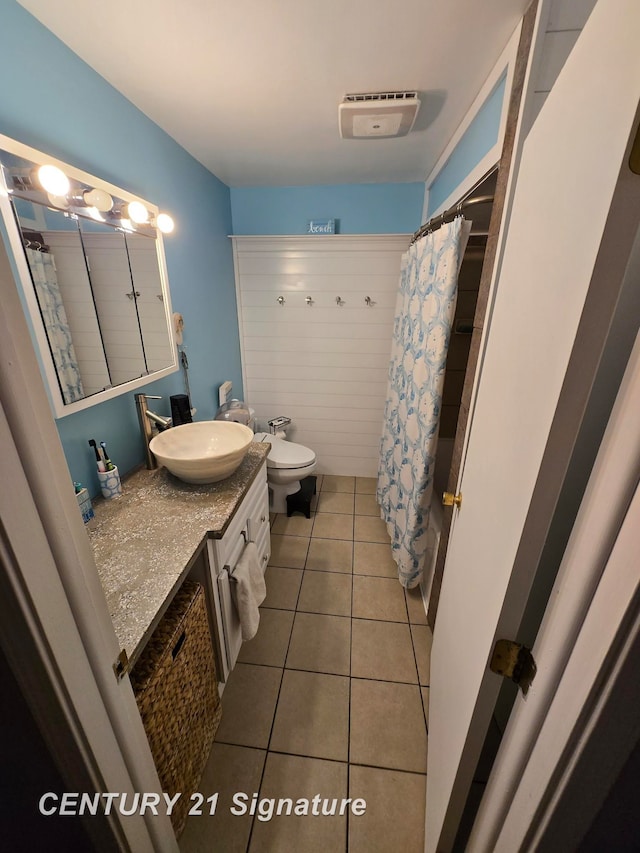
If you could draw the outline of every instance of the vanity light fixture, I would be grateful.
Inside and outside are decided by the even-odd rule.
[[[50,194],[56,196],[66,196],[70,189],[70,182],[68,178],[61,169],[52,165],[43,165],[38,170],[38,180],[45,191]]]

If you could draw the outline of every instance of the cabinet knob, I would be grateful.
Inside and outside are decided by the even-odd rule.
[[[261,518],[261,523],[264,523],[266,520],[266,515],[263,515]]]
[[[263,562],[267,562],[268,558],[268,555],[264,554],[262,560]]]

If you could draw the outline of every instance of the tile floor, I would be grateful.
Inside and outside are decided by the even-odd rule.
[[[190,817],[179,844],[183,853],[222,851],[229,853],[314,853],[387,853],[423,851],[429,681],[430,632],[418,590],[406,594],[396,580],[396,568],[390,556],[386,529],[377,512],[374,479],[328,476],[319,479],[312,518],[272,516],[272,555],[266,574],[268,594],[262,608],[258,635],[244,646],[224,692],[222,721],[199,790],[205,797],[220,793],[215,816]],[[229,813],[234,793],[263,798],[321,799],[363,798],[367,804],[365,815],[274,816],[269,820]]]

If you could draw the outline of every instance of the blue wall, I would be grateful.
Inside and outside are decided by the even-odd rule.
[[[430,187],[427,219],[437,210],[472,171],[497,142],[506,85],[506,70],[463,135],[449,158]]]
[[[235,393],[242,394],[242,383],[232,253],[228,236],[232,228],[229,190],[13,0],[0,0],[0,80],[0,133],[41,150],[142,197],[170,213],[176,222],[176,231],[164,239],[173,308],[185,317],[185,343],[189,358],[192,402],[198,409],[197,419],[212,417],[216,408],[217,386],[227,378],[233,381]],[[99,489],[87,439],[106,440],[113,459],[124,472],[139,464],[143,458],[132,393],[56,421],[73,480],[81,481],[95,494]],[[185,390],[180,373],[148,385],[148,392],[165,396],[157,411],[169,413],[168,395]]]
[[[352,185],[231,188],[231,199],[234,234],[292,235],[305,234],[309,219],[337,219],[338,233],[345,234],[389,233],[410,233],[419,228],[424,195],[424,182],[390,184],[356,184]]]

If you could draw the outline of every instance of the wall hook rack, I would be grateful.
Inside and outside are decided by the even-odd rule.
[[[370,296],[366,296],[365,299],[365,303],[368,307],[372,307],[377,303],[373,300],[372,300]]]
[[[339,296],[337,296],[335,301],[338,306],[342,306],[345,304],[345,300],[344,300]]]

